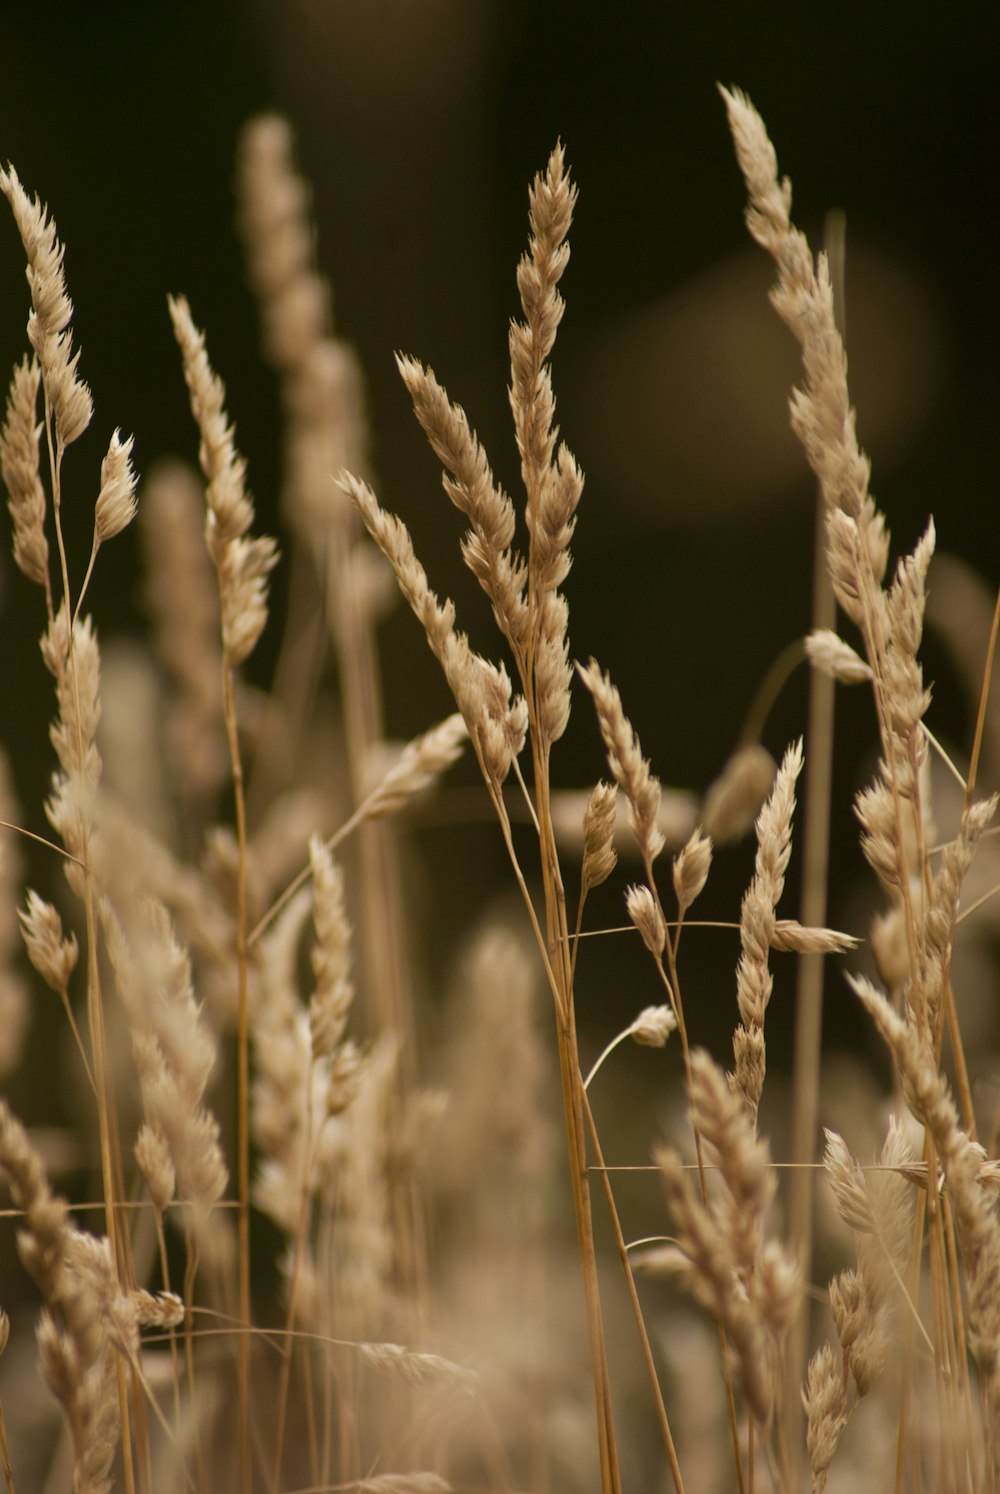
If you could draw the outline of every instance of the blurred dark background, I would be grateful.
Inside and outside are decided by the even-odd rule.
[[[516,493],[517,463],[506,399],[506,324],[516,309],[514,269],[526,237],[526,186],[561,137],[580,193],[554,368],[562,432],[588,475],[569,586],[574,654],[609,667],[662,780],[700,793],[724,764],[767,666],[809,623],[813,486],[785,419],[796,350],[765,301],[771,268],[744,233],[742,190],[715,81],[741,86],[761,109],[794,188],[796,218],[818,243],[829,207],[847,212],[847,330],[859,430],[898,549],[910,547],[933,511],[941,545],[997,579],[996,439],[998,402],[996,7],[841,6],[600,4],[593,0],[217,0],[143,4],[1,5],[0,154],[53,209],[64,244],[83,372],[95,394],[96,420],[67,463],[67,528],[82,571],[101,457],[113,426],[135,433],[139,469],[174,451],[194,460],[197,446],[164,302],[167,292],[185,292],[225,384],[263,530],[276,530],[280,444],[276,382],[259,358],[258,325],[233,224],[233,158],[240,125],[258,110],[281,110],[297,130],[302,171],[314,183],[321,265],[333,281],[337,330],[357,345],[368,383],[373,471],[382,500],[407,518],[436,589],[455,595],[475,644],[492,652],[489,613],[458,560],[458,527],[394,369],[395,348],[428,361],[481,434],[499,477]],[[39,806],[51,766],[38,738],[47,690],[35,648],[41,609],[7,560],[2,567],[2,724],[25,805]],[[445,961],[443,925],[470,922],[507,875],[495,830],[427,829],[444,888],[421,907],[431,964]],[[450,709],[442,680],[411,618],[400,608],[384,628],[387,714],[393,734],[408,737]],[[833,921],[862,875],[849,799],[872,768],[873,721],[866,700],[840,699]],[[144,627],[136,538],[129,533],[103,551],[89,598],[104,636]],[[592,1022],[603,1037],[655,996],[648,975],[623,974],[620,943],[592,954]],[[699,1037],[732,1027],[735,942],[720,937],[715,956],[689,949]],[[0,232],[0,366],[21,357],[27,301],[21,246],[11,223]],[[936,684],[935,728],[962,752],[973,708],[931,639],[928,669]],[[603,766],[589,706],[579,698],[560,768],[566,786],[589,785]],[[735,918],[753,857],[747,845],[719,854],[719,882],[705,912]],[[805,724],[805,682],[800,670],[769,717],[763,740],[776,757]],[[593,914],[594,921],[620,920],[621,878]],[[833,1021],[834,1039],[850,1045],[858,1021],[855,1010]],[[786,1003],[774,1034],[776,1056],[791,1026]]]

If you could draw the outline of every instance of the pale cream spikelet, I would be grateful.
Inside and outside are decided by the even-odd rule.
[[[414,797],[434,785],[443,773],[461,757],[468,738],[468,729],[461,713],[455,713],[407,743],[368,797],[364,805],[366,818],[374,818],[396,812]]]
[[[912,1241],[914,1194],[909,1174],[916,1160],[907,1132],[897,1117],[893,1115],[875,1167],[862,1175],[874,1228],[858,1240],[858,1261],[870,1302],[880,1307],[885,1304],[894,1310],[898,1300],[901,1281],[909,1263]]]
[[[430,589],[425,572],[415,554],[409,533],[402,521],[383,510],[370,486],[348,472],[341,475],[341,484],[392,567],[402,593],[425,630],[429,646],[441,664],[485,770],[497,786],[503,782],[523,744],[528,721],[522,699],[511,699],[511,684],[503,667],[494,666],[473,652],[465,635],[455,629],[455,605],[448,599],[442,604]]]
[[[829,1344],[825,1344],[810,1358],[806,1385],[802,1397],[807,1419],[807,1446],[813,1478],[813,1494],[821,1494],[826,1485],[826,1475],[846,1424],[843,1383],[834,1351]]]
[[[49,583],[49,552],[45,531],[46,499],[40,476],[39,443],[43,426],[37,423],[37,403],[40,375],[37,359],[26,357],[14,369],[8,395],[5,418],[0,435],[0,469],[8,495],[8,505],[14,528],[13,551],[15,562],[27,578],[48,589]]]
[[[60,916],[56,908],[29,888],[26,899],[26,907],[18,913],[24,942],[30,961],[52,990],[58,993],[65,993],[78,958],[79,948],[75,933],[65,937]]]
[[[68,328],[74,311],[66,289],[63,268],[64,248],[57,238],[55,224],[37,197],[30,200],[12,166],[0,173],[0,189],[9,200],[28,260],[26,272],[33,308],[28,321],[28,337],[38,357],[47,407],[52,413],[57,444],[61,451],[79,437],[90,423],[93,407],[89,388],[77,375],[78,354],[72,354],[72,335]]]
[[[89,1279],[71,1267],[73,1233],[68,1222],[68,1205],[51,1192],[44,1166],[22,1126],[0,1100],[0,1169],[6,1174],[15,1204],[25,1212],[25,1225],[18,1237],[18,1251],[26,1268],[36,1280],[45,1303],[36,1330],[40,1368],[46,1385],[63,1407],[73,1444],[75,1487],[98,1494],[110,1487],[110,1472],[118,1437],[118,1410],[113,1371],[109,1385],[106,1371],[111,1361],[96,1294]]]
[[[68,1232],[68,1206],[64,1200],[52,1193],[44,1165],[21,1123],[15,1118],[4,1100],[0,1099],[0,1168],[6,1174],[15,1204],[25,1212],[25,1228],[18,1239],[18,1249],[25,1266],[35,1279],[46,1300],[55,1300],[62,1285],[63,1260]]]
[[[828,1291],[831,1313],[841,1346],[848,1355],[864,1330],[870,1309],[862,1277],[858,1271],[848,1267],[830,1280]]]
[[[865,570],[877,586],[884,574],[887,546],[884,524],[868,492],[870,466],[856,439],[854,411],[849,403],[846,356],[834,313],[832,286],[825,254],[815,264],[807,241],[791,222],[791,186],[787,179],[778,180],[776,155],[760,116],[743,93],[722,89],[736,152],[748,193],[746,220],[751,235],[772,255],[778,270],[778,281],[771,293],[772,304],[801,344],[805,385],[791,394],[791,423],[818,478],[826,507],[843,511],[858,523],[865,554]]]
[[[206,533],[209,550],[218,573],[222,611],[223,644],[228,667],[241,665],[253,650],[267,621],[267,577],[279,558],[276,545],[271,537],[247,538],[247,532],[255,514],[245,488],[245,462],[237,455],[224,404],[224,387],[209,364],[203,334],[195,327],[185,298],[169,298],[169,307],[177,341],[181,351],[192,410],[201,437],[199,459],[206,480],[207,526]]]
[[[910,1002],[915,1011],[923,1007],[919,1014],[935,1025],[945,996],[945,983],[949,977],[962,888],[980,840],[994,817],[999,796],[994,795],[986,800],[975,801],[964,808],[957,836],[945,845],[931,888],[925,915],[926,941],[926,962],[921,979],[910,993]]]
[[[524,561],[511,547],[515,530],[515,514],[511,499],[495,482],[484,451],[460,406],[451,403],[431,370],[411,358],[397,355],[397,365],[413,403],[414,411],[444,469],[441,480],[448,498],[469,520],[472,528],[462,541],[463,558],[491,600],[497,622],[522,665],[526,658],[527,641],[526,568]]]
[[[626,892],[626,905],[629,917],[640,933],[644,943],[651,954],[658,959],[663,953],[666,941],[666,927],[652,892],[647,886],[630,886]]]
[[[316,984],[308,1006],[313,1059],[332,1055],[343,1037],[348,1013],[354,998],[354,989],[351,971],[351,930],[347,917],[343,871],[317,836],[312,836],[309,847],[313,895],[313,922],[317,938],[311,956]]]
[[[702,807],[702,827],[715,844],[725,844],[742,838],[751,827],[774,781],[777,765],[769,752],[761,744],[755,743],[738,749],[727,761],[722,771],[706,791]]]
[[[857,947],[860,942],[858,938],[833,929],[803,926],[796,920],[776,919],[771,938],[771,948],[781,951],[809,954],[838,954],[847,952]]]
[[[323,1099],[323,1114],[327,1117],[340,1116],[353,1105],[361,1089],[365,1077],[366,1055],[352,1040],[348,1039],[340,1044],[330,1058],[323,1077],[325,1088]]]
[[[738,1381],[758,1422],[769,1421],[777,1388],[780,1345],[800,1310],[803,1288],[795,1264],[777,1241],[764,1239],[765,1217],[776,1188],[768,1146],[755,1136],[754,1123],[720,1066],[704,1051],[694,1051],[690,1061],[691,1124],[701,1140],[706,1160],[717,1167],[721,1186],[702,1197],[673,1152],[661,1149],[657,1157],[667,1188],[679,1245],[687,1258],[690,1289],[724,1329]]]
[[[756,1113],[763,1085],[765,1054],[763,1039],[765,1014],[773,986],[768,955],[776,933],[776,905],[781,896],[791,848],[791,822],[795,801],[795,785],[803,763],[802,746],[800,741],[787,750],[768,799],[757,820],[758,845],[754,877],[742,903],[740,925],[741,953],[737,968],[737,1000],[741,1022],[734,1035],[735,1083],[751,1113]]]
[[[567,238],[577,194],[566,171],[561,143],[551,154],[545,174],[537,174],[529,195],[530,246],[518,265],[517,281],[525,321],[511,323],[509,338],[511,365],[510,399],[527,501],[526,519],[529,536],[528,579],[530,691],[534,725],[543,752],[564,733],[570,712],[570,671],[567,637],[568,608],[558,591],[571,565],[569,546],[583,489],[583,475],[564,442],[556,450],[555,403],[548,360],[565,306],[557,287],[569,258]]]
[[[669,1005],[645,1007],[629,1025],[617,1033],[606,1046],[590,1070],[584,1082],[584,1089],[589,1089],[593,1080],[606,1061],[618,1046],[630,1038],[640,1046],[659,1048],[664,1047],[671,1033],[677,1029],[678,1023],[673,1008]],[[654,948],[653,954],[660,957]]]
[[[614,835],[617,811],[617,787],[599,780],[589,797],[583,820],[583,858],[581,880],[584,893],[605,881],[617,863],[617,854],[614,847]]]
[[[669,1005],[645,1007],[629,1027],[628,1033],[635,1042],[641,1046],[660,1048],[664,1046],[670,1034],[677,1029],[677,1020],[672,1009]]]
[[[559,143],[551,154],[545,174],[537,174],[529,194],[530,247],[518,265],[517,280],[525,321],[511,324],[509,340],[511,364],[510,397],[529,508],[528,520],[533,542],[542,478],[551,463],[555,443],[553,399],[550,374],[546,365],[565,306],[557,287],[569,259],[568,235],[577,194],[566,172],[563,147]]]
[[[80,778],[88,787],[95,789],[100,775],[100,764],[95,743],[100,717],[100,655],[96,634],[89,616],[76,622],[71,633],[65,604],[54,616],[40,642],[43,661],[56,681],[58,716],[49,732],[61,766],[66,774]],[[72,635],[72,669],[66,668]]]
[[[674,857],[672,869],[673,885],[681,917],[700,894],[708,879],[712,856],[712,839],[698,827],[680,852]]]
[[[881,661],[881,696],[890,727],[899,738],[901,746],[908,745],[930,704],[930,691],[924,687],[922,672],[917,655],[922,636],[926,574],[934,550],[935,533],[932,521],[912,554],[901,558],[893,581],[886,596],[885,610],[888,627],[888,643]]]
[[[910,953],[907,939],[906,914],[901,900],[897,895],[888,908],[873,917],[869,930],[869,943],[880,979],[888,990],[900,989],[910,970]]]
[[[139,1368],[140,1328],[146,1326],[161,1328],[176,1327],[184,1318],[184,1308],[181,1299],[171,1292],[156,1295],[144,1290],[123,1290],[117,1281],[109,1241],[104,1237],[98,1238],[77,1230],[71,1230],[67,1240],[67,1271],[85,1286],[95,1303],[100,1321],[112,1346],[124,1355],[135,1369]]]
[[[70,633],[66,602],[52,617],[39,645],[44,661],[55,680],[58,710],[49,735],[57,754],[60,769],[53,773],[51,793],[45,804],[46,816],[68,851],[98,877],[104,874],[102,846],[94,820],[96,795],[101,775],[101,761],[95,738],[101,714],[100,692],[100,655],[97,638],[89,617],[75,622]],[[77,896],[85,896],[85,872],[74,860],[65,862],[64,874]]]
[[[136,490],[137,478],[131,464],[131,455],[135,438],[129,437],[123,442],[116,428],[101,467],[101,486],[95,509],[94,548],[118,534],[127,527],[134,517],[137,509]]]
[[[690,1097],[692,1124],[702,1141],[707,1159],[717,1166],[731,1201],[718,1200],[717,1209],[739,1270],[748,1278],[754,1273],[762,1240],[763,1221],[776,1187],[767,1144],[756,1136],[738,1094],[733,1091],[723,1070],[703,1050],[692,1053]]]
[[[902,888],[895,805],[890,788],[882,775],[865,789],[858,792],[855,803],[855,812],[862,826],[861,849],[869,863],[888,888]]]
[[[660,782],[651,772],[648,761],[643,757],[639,740],[624,712],[619,693],[594,659],[587,666],[577,665],[580,678],[592,695],[613,778],[625,795],[629,805],[629,822],[646,866],[650,867],[663,848],[664,838],[659,826]]]
[[[826,1128],[826,1148],[824,1163],[834,1194],[840,1217],[853,1229],[862,1233],[874,1233],[875,1226],[861,1168],[849,1151],[842,1137]]]
[[[579,856],[584,852],[584,820],[591,795],[587,790],[559,789],[552,792],[550,803],[551,818],[558,846],[570,855]],[[658,824],[666,846],[675,851],[681,848],[694,832],[696,818],[694,796],[686,791],[674,789],[663,789],[662,785]],[[615,814],[612,845],[618,857],[635,859],[640,852],[629,824],[630,810],[627,799],[619,793],[615,802]]]
[[[569,661],[567,630],[568,626],[568,604],[563,594],[551,590],[539,593],[534,612],[538,622],[533,655],[533,692],[536,732],[540,742],[545,751],[564,734],[570,716],[572,671]]]
[[[230,541],[245,534],[253,520],[253,507],[245,491],[245,463],[235,449],[233,427],[229,424],[224,405],[224,386],[209,364],[204,336],[195,326],[185,297],[170,297],[168,304],[175,335],[181,352],[192,409],[201,439],[200,464],[209,486],[206,499],[210,514],[209,531],[209,549],[217,565],[221,564],[222,548]]]
[[[713,1214],[697,1196],[676,1154],[665,1147],[656,1153],[678,1241],[687,1263],[686,1279],[692,1293],[724,1329],[739,1385],[758,1423],[768,1422],[773,1406],[773,1376],[768,1364],[767,1342],[762,1323],[737,1276],[732,1251]]]
[[[147,1186],[154,1206],[161,1215],[173,1199],[176,1191],[176,1173],[167,1140],[158,1123],[151,1124],[144,1122],[140,1127],[134,1146],[134,1155],[137,1166]]]
[[[854,649],[830,629],[818,629],[809,634],[805,641],[806,654],[813,668],[842,684],[855,684],[872,680],[872,668]]]
[[[881,592],[866,585],[865,554],[858,524],[853,517],[839,509],[829,509],[826,515],[826,548],[827,564],[836,601],[849,619],[861,630],[865,629],[867,612],[874,606],[879,612],[884,611],[884,598]]]

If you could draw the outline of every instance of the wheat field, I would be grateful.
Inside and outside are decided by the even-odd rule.
[[[0,446],[19,592],[33,613],[55,705],[34,732],[51,777],[44,805],[20,806],[3,771],[0,1171],[5,1178],[0,1453],[7,1489],[258,1494],[610,1491],[993,1490],[1000,1479],[1000,1122],[989,1006],[997,713],[989,689],[1000,608],[972,574],[935,560],[935,522],[896,557],[856,432],[844,351],[843,244],[809,247],[761,118],[741,91],[721,89],[753,238],[773,262],[772,305],[801,355],[789,420],[817,486],[810,608],[731,758],[700,795],[665,787],[610,671],[571,642],[573,532],[587,523],[586,431],[559,430],[557,341],[577,191],[561,141],[533,180],[509,339],[508,403],[521,481],[507,493],[467,415],[416,351],[397,354],[398,372],[445,488],[405,500],[441,506],[477,586],[454,602],[442,593],[372,464],[362,370],[336,329],[290,125],[272,114],[246,125],[237,156],[238,227],[283,419],[281,543],[262,532],[211,332],[211,311],[172,293],[165,308],[193,418],[188,450],[140,475],[120,428],[89,481],[94,505],[90,549],[68,544],[63,484],[95,412],[54,214],[10,166],[0,180],[27,263],[27,348],[11,379]],[[829,926],[834,694],[866,697],[872,768],[852,807],[868,889],[854,928]],[[505,869],[510,895],[476,908],[478,861],[454,868],[448,886],[469,926],[455,959],[439,960],[420,930],[435,899],[420,846],[466,812]],[[383,628],[403,601],[440,668],[449,705],[406,744],[387,740]],[[139,529],[149,627],[146,647],[102,645],[94,581],[120,533]],[[959,755],[939,742],[921,652],[928,595],[966,683],[971,729]],[[777,762],[761,742],[770,689],[800,660],[811,666],[807,711]],[[825,1051],[823,1000],[849,1004],[880,1053],[880,1084]],[[598,1045],[578,1027],[578,990],[589,969],[614,986],[614,1032]],[[767,1075],[775,979],[794,989],[788,1073]],[[604,768],[584,789],[560,772],[570,713]],[[740,897],[712,899],[714,861],[742,843],[749,868]],[[36,1006],[54,1036],[30,1085],[18,1077]],[[636,1086],[628,1053],[655,1050]]]

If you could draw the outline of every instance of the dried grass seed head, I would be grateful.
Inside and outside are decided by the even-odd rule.
[[[203,334],[194,325],[187,301],[181,296],[167,301],[181,355],[193,413],[200,435],[199,459],[206,481],[207,524],[206,535],[210,553],[218,572],[222,610],[223,643],[228,663],[234,667],[244,662],[256,645],[267,619],[267,576],[278,560],[276,543],[269,537],[247,538],[247,531],[254,518],[253,506],[245,489],[245,463],[235,450],[233,428],[226,417],[224,387],[209,363]]]
[[[503,665],[495,666],[472,651],[464,634],[456,630],[454,604],[448,599],[442,604],[430,589],[425,571],[416,556],[408,529],[399,519],[383,510],[370,486],[350,473],[341,473],[341,485],[357,509],[371,535],[386,556],[396,576],[400,590],[424,628],[430,648],[438,658],[486,772],[497,786],[505,780],[512,762],[524,746],[528,721],[524,698],[511,696],[511,682]]]
[[[854,649],[830,629],[818,629],[809,634],[805,642],[806,654],[813,668],[842,684],[855,684],[869,681],[873,678],[871,668]]]
[[[37,359],[26,357],[14,369],[8,395],[5,418],[0,437],[0,469],[8,495],[8,505],[14,528],[13,551],[15,562],[27,578],[42,586],[48,585],[48,545],[45,532],[46,499],[40,476],[39,446],[43,425],[37,422],[37,403],[40,375]]]
[[[30,889],[27,893],[26,908],[18,913],[25,945],[31,963],[51,988],[58,993],[66,992],[72,972],[77,962],[79,950],[75,933],[65,938],[60,916],[56,908]]]
[[[882,518],[869,493],[870,464],[857,442],[854,411],[849,403],[846,355],[834,313],[832,286],[826,256],[820,254],[815,265],[807,241],[791,222],[791,188],[787,178],[778,180],[776,155],[760,116],[742,92],[722,90],[737,155],[748,193],[747,222],[751,235],[770,253],[778,268],[778,281],[771,294],[772,303],[801,345],[805,387],[792,391],[790,421],[818,478],[828,511],[840,511],[855,523],[860,541],[852,576],[848,576],[850,590],[871,592],[880,586],[887,558],[888,540]],[[835,575],[835,592],[854,622],[859,622],[862,608],[842,598]]]
[[[313,922],[317,939],[310,956],[316,983],[309,1005],[309,1024],[314,1058],[331,1056],[342,1039],[354,994],[352,975],[352,935],[347,916],[343,870],[315,834],[309,844],[313,897]]]
[[[777,766],[772,756],[762,745],[755,743],[738,749],[728,760],[705,794],[702,807],[702,826],[715,844],[725,844],[742,838],[752,826],[775,777]]]
[[[173,1199],[176,1191],[176,1174],[168,1142],[159,1125],[155,1123],[142,1123],[134,1147],[135,1162],[148,1188],[154,1207],[161,1215]]]
[[[629,917],[640,933],[646,947],[657,959],[663,954],[666,941],[666,927],[652,892],[647,886],[632,886],[626,890],[626,904]]]
[[[134,518],[137,506],[136,493],[137,477],[131,465],[131,455],[135,438],[129,437],[123,442],[116,428],[101,467],[101,486],[95,509],[95,547],[120,533]]]
[[[771,947],[776,950],[807,954],[837,954],[847,952],[857,947],[860,942],[858,938],[832,929],[802,926],[797,920],[776,919],[771,939]]]
[[[517,281],[525,322],[512,322],[509,337],[511,365],[510,399],[529,508],[529,522],[538,499],[543,473],[550,467],[555,441],[554,408],[550,376],[545,364],[553,346],[565,303],[556,288],[569,260],[568,233],[576,200],[576,191],[566,171],[563,147],[560,142],[550,156],[545,174],[537,174],[529,194],[530,246],[518,265]]]
[[[33,308],[28,320],[28,337],[38,357],[45,396],[53,415],[57,442],[63,449],[77,439],[91,422],[93,406],[89,389],[76,373],[80,353],[72,354],[72,336],[68,328],[74,311],[66,289],[63,267],[64,249],[57,237],[55,224],[37,197],[29,198],[12,166],[0,173],[0,188],[11,205],[28,261],[26,271]]]
[[[510,498],[495,482],[485,452],[460,405],[452,403],[430,369],[411,358],[397,354],[397,366],[413,402],[414,411],[444,469],[441,480],[449,500],[469,519],[471,527],[462,544],[463,558],[491,600],[496,621],[518,657],[524,658],[527,645],[526,565],[518,553],[511,549],[515,530],[515,512]]]
[[[699,1197],[675,1152],[663,1147],[656,1153],[679,1245],[688,1261],[687,1284],[693,1295],[725,1330],[734,1374],[756,1420],[763,1425],[769,1420],[773,1406],[774,1384],[766,1332],[758,1310],[737,1274],[737,1263],[729,1240],[714,1214]]]
[[[677,1020],[672,1008],[668,1005],[645,1007],[629,1027],[629,1034],[638,1045],[659,1048],[664,1047],[670,1034],[677,1029]]]
[[[762,1027],[772,988],[768,959],[776,928],[775,907],[782,893],[791,847],[791,822],[795,801],[795,784],[803,762],[802,745],[800,741],[788,749],[773,784],[771,792],[757,819],[758,844],[754,877],[742,903],[740,924],[741,954],[737,969],[737,999],[742,1023],[745,1028]]]
[[[712,856],[712,839],[698,827],[682,849],[675,857],[672,868],[673,884],[679,910],[682,915],[701,893],[708,879]]]
[[[461,757],[468,738],[468,729],[460,713],[454,713],[407,744],[373,790],[365,812],[369,819],[396,812],[417,795],[434,785],[442,774]]]
[[[208,485],[206,497],[210,515],[209,548],[217,564],[226,543],[245,534],[253,519],[253,507],[245,491],[245,463],[235,450],[233,428],[226,417],[224,386],[209,364],[204,335],[194,324],[186,297],[168,297],[168,305],[176,339],[180,349],[193,413],[200,435],[199,461]]]
[[[810,1359],[805,1387],[802,1398],[807,1420],[807,1446],[813,1476],[823,1476],[832,1461],[846,1423],[846,1402],[845,1389],[836,1356],[830,1344],[824,1344]]]
[[[579,676],[593,698],[612,776],[628,801],[630,825],[646,865],[651,865],[663,848],[664,838],[659,826],[660,790],[659,780],[651,773],[648,761],[643,758],[639,741],[623,710],[619,693],[593,658],[587,666],[577,665]]]
[[[581,879],[584,893],[604,882],[617,864],[617,854],[613,845],[617,808],[617,787],[599,780],[589,797],[583,820],[583,861]]]
[[[829,1129],[825,1129],[826,1145],[824,1164],[831,1183],[840,1217],[853,1229],[861,1233],[872,1233],[875,1225],[865,1185],[864,1175],[859,1165],[850,1153],[842,1137]]]

